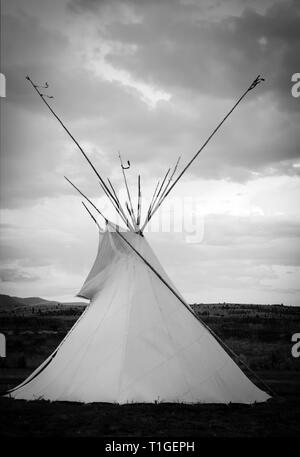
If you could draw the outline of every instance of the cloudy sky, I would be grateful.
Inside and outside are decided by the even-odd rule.
[[[109,176],[120,193],[123,188],[117,154],[120,150],[124,159],[131,162],[128,178],[135,196],[137,173],[141,174],[144,201],[149,199],[157,181],[181,154],[181,169],[240,95],[259,73],[267,79],[251,92],[177,185],[146,235],[165,268],[187,300],[191,302],[240,302],[300,304],[300,219],[299,204],[300,190],[299,123],[300,99],[291,96],[292,75],[300,71],[300,5],[298,1],[252,0],[50,0],[2,0],[2,70],[7,80],[7,97],[1,99],[1,243],[0,292],[20,296],[39,296],[71,301],[80,288],[94,259],[98,240],[96,227],[81,207],[81,199],[64,179],[65,174],[77,184],[112,218],[112,213],[90,168],[66,134],[41,102],[25,79],[28,73],[36,83],[48,81],[52,107],[59,113],[104,177]]]

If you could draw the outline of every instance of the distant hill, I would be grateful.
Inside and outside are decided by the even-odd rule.
[[[50,304],[57,303],[58,302],[51,301],[38,297],[29,297],[25,298],[15,297],[11,297],[14,299],[18,301],[19,303],[32,306],[36,305],[47,304],[52,303]]]
[[[0,294],[0,313],[6,312],[17,311],[27,311],[25,310],[33,307],[36,308],[50,309],[55,307],[66,306],[84,306],[88,303],[84,302],[69,302],[67,303],[47,300],[39,297],[28,297],[24,298],[11,296],[2,294]]]
[[[17,298],[6,295],[0,295],[0,309],[5,308],[9,308],[13,309],[19,306],[20,306],[20,302],[17,299]]]

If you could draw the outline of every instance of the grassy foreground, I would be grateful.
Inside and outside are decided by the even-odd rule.
[[[78,403],[38,401],[30,402],[5,398],[0,398],[0,435],[10,437],[31,437],[67,436],[98,437],[137,436],[178,437],[182,436],[203,437],[300,437],[300,358],[296,359],[291,356],[291,335],[300,331],[300,307],[216,304],[214,305],[196,305],[195,309],[206,323],[278,394],[267,403],[251,405],[230,405],[138,404],[118,405],[101,403],[83,404]],[[39,308],[25,308],[18,312],[1,311],[1,331],[7,335],[7,357],[0,360],[0,390],[15,386],[26,378],[55,348],[78,317],[82,309],[55,305],[50,308],[43,306]]]
[[[266,403],[249,406],[243,405],[216,405],[146,404],[116,405],[100,403],[86,404],[62,402],[54,402],[40,401],[28,402],[20,400],[0,399],[1,418],[0,423],[1,434],[9,437],[45,437],[53,436],[74,437],[78,436],[87,437],[139,436],[176,437],[183,436],[206,437],[300,437],[300,400],[298,395],[287,397],[278,397]]]

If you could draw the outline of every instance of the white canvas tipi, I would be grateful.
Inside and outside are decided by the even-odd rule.
[[[270,396],[253,384],[229,355],[219,340],[205,324],[200,321],[170,281],[143,235],[144,228],[178,181],[220,127],[244,97],[264,79],[258,76],[244,93],[195,155],[172,183],[173,177],[177,169],[178,161],[172,174],[169,169],[160,186],[156,187],[145,221],[141,224],[141,194],[139,177],[138,188],[137,217],[134,212],[125,172],[131,165],[124,167],[121,159],[121,167],[127,192],[126,211],[122,207],[110,180],[108,186],[92,164],[80,145],[53,110],[39,89],[39,85],[34,84],[28,76],[29,82],[75,143],[98,177],[102,189],[127,227],[126,231],[110,230],[113,226],[93,203],[74,185],[68,180],[75,188],[107,222],[106,232],[99,231],[100,238],[98,252],[94,265],[78,295],[91,300],[89,305],[54,353],[26,380],[8,393],[10,397],[29,400],[40,399],[87,402],[162,402],[244,403],[263,402]],[[90,210],[86,207],[93,219],[98,223]]]
[[[106,231],[100,235],[98,253],[94,265],[78,295],[90,299],[90,304],[58,348],[28,379],[9,394],[15,398],[31,400],[41,399],[88,402],[180,402],[227,403],[231,402],[248,403],[265,401],[270,397],[250,381],[205,326],[201,324],[171,291],[135,253],[116,232]],[[175,289],[143,235],[128,231],[121,234],[155,269],[171,287]]]

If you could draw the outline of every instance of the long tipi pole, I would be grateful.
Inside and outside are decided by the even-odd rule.
[[[147,219],[145,220],[147,220],[151,212],[151,207],[152,209],[154,199],[156,195],[156,193],[160,183],[160,181],[158,181],[156,186],[151,200],[150,203],[147,214]]]
[[[141,204],[142,200],[141,189],[141,178],[139,174],[138,176],[138,189],[137,206],[137,225],[138,229],[140,228],[141,212]]]
[[[164,198],[165,194],[168,189],[173,178],[177,170],[181,157],[181,156],[178,158],[173,171],[171,175],[168,180],[167,184],[159,199],[159,202]]]
[[[45,99],[45,97],[53,98],[40,92],[37,84],[34,84],[30,77],[26,75],[26,78],[29,82],[53,115],[57,120],[73,141],[76,145],[93,170],[99,179],[100,180],[100,184],[103,190],[115,208],[118,214],[123,218],[120,213],[122,212],[119,207],[117,202],[114,196],[104,181],[99,173],[96,169],[91,161],[86,154],[81,146],[64,123]],[[48,89],[48,83],[47,82],[44,88]]]
[[[152,204],[152,208],[153,208],[158,200],[162,194],[163,192],[163,188],[167,178],[171,170],[171,168],[169,168],[166,173],[158,190],[157,195],[156,195]],[[151,213],[151,207],[150,209],[150,215]]]
[[[149,219],[145,222],[148,223],[151,218],[155,213],[177,183],[190,166],[206,146],[208,143],[224,123],[231,114],[236,108],[246,95],[260,83],[265,79],[261,78],[259,74],[257,77],[247,89],[240,97],[234,105],[217,126],[209,136],[207,139],[196,153],[187,164],[173,183],[163,197],[158,203],[151,213]]]
[[[116,200],[121,213],[122,213],[121,216],[129,229],[133,231],[134,231],[134,229],[130,223],[124,212],[118,197],[114,188],[109,178],[107,178],[107,179],[112,190]]]
[[[97,226],[100,232],[104,232],[103,231],[98,222],[87,206],[84,202],[83,200],[82,203],[88,213]]]
[[[181,157],[179,157],[177,161],[173,171],[168,180],[166,185],[161,193],[160,197],[158,198],[157,199],[158,195],[157,195],[154,200],[154,195],[153,197],[150,205],[148,211],[146,219],[141,229],[142,233],[144,229],[151,217],[151,213],[153,208],[154,208],[156,202],[158,201],[158,204],[164,196],[172,180],[175,173],[176,173],[179,162]],[[158,183],[157,188],[159,184],[160,183]],[[155,192],[156,194],[156,189]]]

